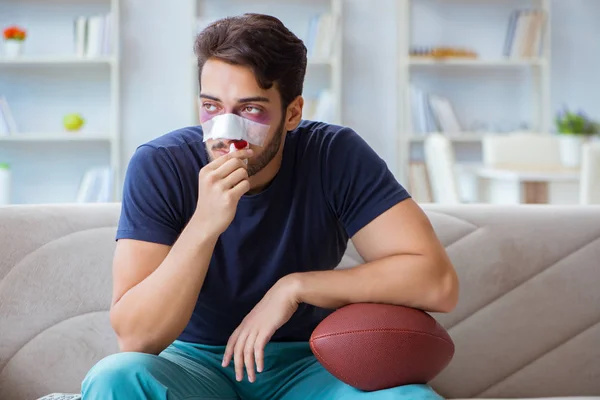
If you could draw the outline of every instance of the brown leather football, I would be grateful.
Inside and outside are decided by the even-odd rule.
[[[445,329],[429,314],[420,310],[401,306],[369,303],[359,303],[346,306],[337,310],[324,319],[316,328],[310,337],[310,346],[316,357],[329,372],[342,381],[358,389],[365,391],[374,391],[409,384],[428,383],[448,365],[454,354],[454,343]]]

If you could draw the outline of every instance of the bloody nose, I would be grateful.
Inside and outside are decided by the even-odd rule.
[[[240,150],[246,148],[248,144],[247,141],[243,140],[234,140],[233,143],[236,149]]]

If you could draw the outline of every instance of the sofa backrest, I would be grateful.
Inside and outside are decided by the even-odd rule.
[[[456,345],[456,354],[448,368],[431,384],[447,398],[594,395],[600,392],[600,207],[515,206],[445,206],[423,205],[438,235],[446,247],[460,276],[461,290],[459,305],[451,314],[433,314],[449,331]],[[51,392],[78,392],[82,380],[89,368],[102,357],[117,351],[116,341],[107,318],[111,295],[111,268],[115,229],[120,209],[118,204],[80,205],[15,206],[0,209],[0,399],[32,399]],[[361,260],[351,245],[339,267],[351,267]]]

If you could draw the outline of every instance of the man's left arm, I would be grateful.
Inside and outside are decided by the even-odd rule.
[[[365,263],[352,268],[328,271],[318,271],[293,274],[284,278],[298,301],[324,308],[336,308],[353,303],[369,302],[402,305],[433,312],[450,312],[456,305],[458,298],[458,281],[456,273],[444,248],[438,239],[425,213],[412,199],[408,198],[400,202],[377,217],[362,228],[352,237],[352,241]]]
[[[348,304],[365,302],[403,305],[428,311],[448,312],[456,306],[458,294],[458,281],[453,266],[425,214],[395,179],[384,161],[354,131],[345,128],[333,135],[324,135],[319,157],[315,162],[320,176],[316,176],[315,184],[321,184],[328,205],[353,242],[365,263],[350,269],[296,273],[285,276],[272,287],[232,334],[227,344],[223,361],[225,367],[234,359],[237,380],[242,380],[244,366],[252,383],[255,379],[255,370],[262,371],[264,359],[264,348],[276,330],[288,321],[302,302],[323,308],[335,309]]]
[[[255,382],[256,371],[262,372],[264,365],[264,347],[278,328],[288,321],[301,302],[324,308],[334,309],[349,304],[366,302],[402,305],[433,312],[449,312],[456,306],[458,295],[458,280],[454,269],[443,247],[436,236],[426,215],[412,199],[408,198],[391,207],[359,230],[351,239],[365,263],[349,269],[295,273],[281,278],[267,293],[230,337],[223,357],[223,366],[227,366],[234,358],[237,381],[242,381],[244,367],[247,371],[249,382]]]

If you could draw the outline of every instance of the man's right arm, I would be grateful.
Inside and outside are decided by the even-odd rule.
[[[247,151],[240,151],[217,159],[203,168],[199,176],[199,199],[195,213],[172,246],[130,238],[118,240],[113,263],[113,297],[110,314],[111,324],[117,335],[121,351],[131,351],[158,354],[174,341],[183,331],[190,319],[203,284],[217,239],[229,225],[234,217],[239,199],[249,188],[246,166],[240,159],[248,157],[251,153]],[[143,204],[136,204],[136,208],[143,207]]]
[[[110,316],[113,328],[117,334],[121,351],[132,351],[158,354],[178,337],[187,324],[191,316],[204,280],[216,241],[214,236],[207,235],[201,225],[190,221],[173,247],[135,240],[123,239],[117,243],[113,266],[113,299]]]

